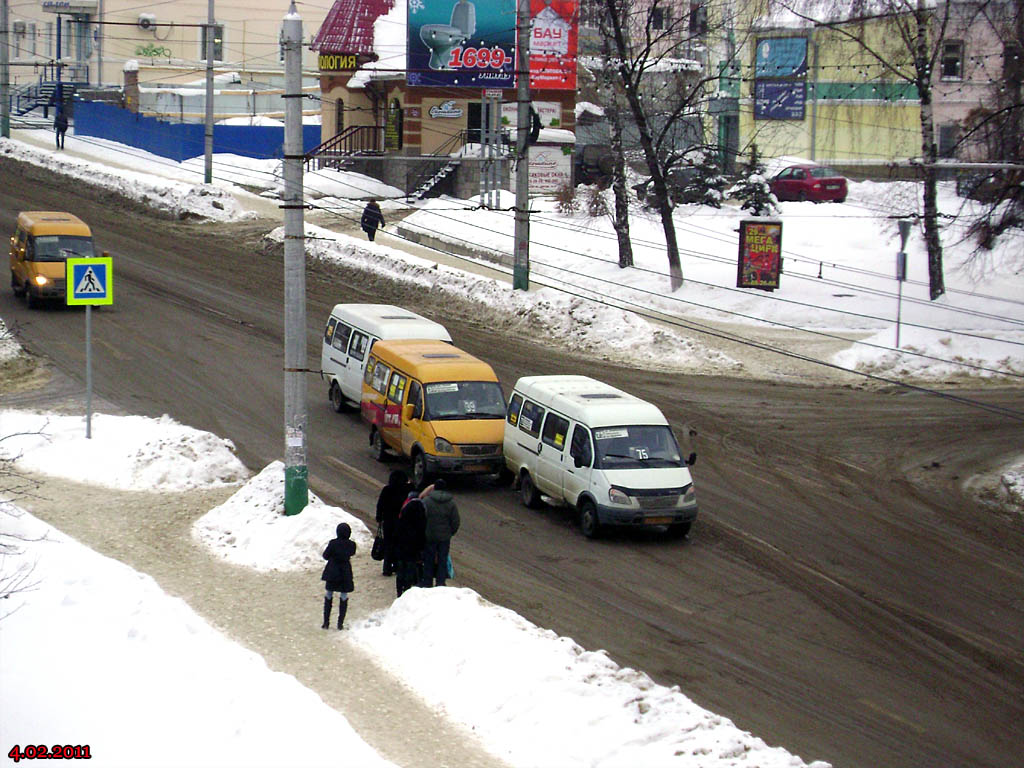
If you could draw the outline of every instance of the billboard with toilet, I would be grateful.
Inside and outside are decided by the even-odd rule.
[[[513,88],[515,84],[516,0],[408,0],[407,83],[411,86],[468,87],[477,88]]]

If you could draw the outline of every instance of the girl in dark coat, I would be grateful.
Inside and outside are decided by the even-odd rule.
[[[347,611],[348,594],[354,590],[353,575],[350,559],[356,552],[356,543],[350,540],[351,528],[347,523],[340,523],[336,529],[337,537],[329,542],[323,553],[323,558],[328,561],[320,578],[327,583],[323,611],[323,629],[329,629],[333,592],[339,592],[341,601],[339,607],[337,628],[341,631]]]
[[[397,524],[399,513],[409,493],[413,489],[405,472],[401,470],[395,470],[391,474],[387,485],[382,488],[376,505],[376,520],[381,526],[384,544],[384,554],[382,570],[384,576],[391,576],[394,572],[396,559],[394,553],[395,528]]]

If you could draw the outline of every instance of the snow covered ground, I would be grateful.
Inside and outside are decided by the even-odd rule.
[[[0,744],[90,745],[93,764],[107,766],[178,766],[387,765],[338,713],[288,675],[270,671],[260,657],[222,636],[180,600],[164,594],[150,577],[96,553],[9,502],[0,507],[0,586],[16,589],[0,610]],[[514,766],[805,766],[803,761],[695,705],[681,690],[657,685],[641,671],[618,667],[603,651],[586,649],[485,600],[468,588],[411,589],[389,607],[349,626],[348,639],[382,660],[425,700],[442,705],[447,716],[471,729],[494,754]],[[0,459],[25,472],[51,472],[73,480],[126,489],[168,491],[237,482],[238,492],[194,523],[193,535],[217,557],[261,571],[310,569],[315,579],[322,564],[320,553],[341,520],[351,525],[362,557],[368,557],[371,534],[357,518],[312,496],[310,506],[298,516],[283,517],[283,466],[277,461],[252,478],[234,456],[230,442],[165,419],[94,415],[91,439],[86,440],[84,417],[0,410]],[[168,724],[181,722],[188,714],[175,739],[167,738]]]
[[[660,228],[653,217],[638,209],[632,225],[637,269],[620,271],[608,220],[558,214],[551,202],[535,201],[531,258],[536,291],[513,293],[505,282],[434,267],[388,242],[370,243],[321,228],[307,245],[315,258],[343,258],[479,302],[594,354],[646,366],[692,371],[741,370],[744,364],[630,310],[687,326],[719,320],[753,329],[777,326],[856,336],[861,341],[824,362],[888,377],[939,380],[968,377],[1018,386],[1024,373],[1024,319],[1019,234],[977,262],[951,228],[946,244],[947,296],[928,302],[923,247],[918,234],[910,242],[910,280],[903,289],[901,346],[895,347],[896,284],[891,278],[898,241],[891,215],[915,209],[914,185],[854,183],[846,205],[783,204],[785,272],[780,292],[739,291],[735,287],[737,209],[679,208],[685,286],[669,290]],[[218,634],[183,603],[162,593],[150,578],[93,552],[9,503],[0,513],[3,551],[0,582],[31,587],[4,601],[0,617],[0,744],[90,744],[97,765],[327,765],[325,739],[354,765],[384,764],[337,713],[292,678],[270,671],[260,658]],[[602,651],[585,649],[461,588],[410,591],[389,608],[351,626],[350,641],[387,658],[388,664],[424,699],[443,702],[448,716],[472,728],[494,753],[516,766],[802,766],[803,761],[693,704],[681,690],[656,685],[641,671],[619,668]],[[222,440],[173,422],[97,415],[89,442],[81,418],[0,411],[0,449],[24,471],[61,471],[76,479],[154,490],[239,482],[238,493],[197,522],[193,534],[218,557],[258,570],[312,568],[338,520],[350,521],[365,557],[369,533],[353,516],[315,500],[300,517],[280,517],[283,474],[275,464],[251,478]],[[275,193],[281,176],[275,162],[217,156],[213,185],[203,185],[201,160],[178,164],[117,145],[68,136],[66,154],[0,139],[1,153],[100,185],[174,215],[229,220],[250,217],[246,201]],[[513,215],[446,198],[428,202],[406,220],[409,226],[502,251],[509,249]],[[393,196],[395,191],[350,173],[307,176],[311,203],[344,216],[358,216],[362,198]],[[168,744],[166,723],[178,721],[188,711],[187,738]],[[1022,462],[1002,476],[1010,496],[1024,487]],[[944,188],[940,203],[948,212],[963,204]],[[286,728],[272,716],[283,707],[291,714]],[[406,207],[395,199],[384,214]]]

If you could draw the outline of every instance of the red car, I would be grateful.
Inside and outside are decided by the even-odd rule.
[[[824,201],[845,202],[847,195],[847,180],[831,168],[813,165],[794,165],[786,168],[770,180],[770,189],[779,201],[795,200],[820,202]]]

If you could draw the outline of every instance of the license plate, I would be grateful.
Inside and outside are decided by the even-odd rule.
[[[831,185],[826,185],[826,189],[830,190],[834,190],[839,189],[839,185],[833,184]]]
[[[485,472],[489,471],[489,466],[485,464],[470,464],[463,467],[464,471],[469,472]]]
[[[644,519],[644,524],[651,525],[667,525],[673,523],[673,517],[649,517]]]

